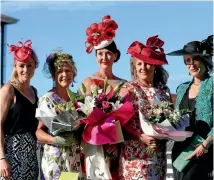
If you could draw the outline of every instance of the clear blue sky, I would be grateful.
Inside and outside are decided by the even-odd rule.
[[[114,66],[113,70],[116,75],[125,79],[130,80],[129,62],[130,55],[126,54],[126,50],[133,41],[138,40],[144,43],[148,37],[158,34],[161,39],[165,41],[164,50],[168,52],[182,48],[185,43],[194,40],[200,40],[204,39],[209,35],[213,33],[213,2],[147,2],[143,1],[139,2],[50,2],[16,2],[18,1],[10,2],[4,1],[1,8],[3,14],[19,19],[18,23],[13,25],[7,25],[6,44],[14,44],[22,38],[24,40],[31,39],[33,43],[33,47],[38,55],[40,63],[32,80],[32,84],[37,88],[40,96],[52,87],[53,84],[51,79],[48,79],[43,75],[42,70],[46,57],[50,52],[58,47],[62,47],[64,51],[73,55],[78,70],[78,74],[76,80],[77,82],[72,89],[75,91],[79,88],[83,79],[97,71],[98,67],[96,63],[94,51],[90,54],[85,53],[85,42],[86,38],[85,31],[88,26],[94,22],[100,22],[103,15],[110,15],[118,23],[119,27],[116,33],[115,41],[121,52],[121,58]],[[171,57],[167,56],[169,64],[165,66],[170,76],[168,85],[174,94],[177,86],[181,83],[189,80],[190,78],[183,63],[182,57]],[[8,48],[6,54],[6,66],[5,71],[6,75],[5,82],[9,79],[12,68],[12,54],[8,54]]]

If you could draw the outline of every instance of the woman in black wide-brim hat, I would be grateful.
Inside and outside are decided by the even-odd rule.
[[[213,75],[212,77],[213,69],[213,64],[212,60],[213,52],[213,34],[206,39],[201,42],[197,41],[193,41],[188,43],[180,50],[169,53],[168,55],[177,56],[184,56],[184,62],[190,75],[193,77],[192,81],[184,83],[178,86],[177,90],[176,107],[178,109],[188,109],[192,111],[190,118],[190,126],[185,129],[194,132],[192,137],[187,139],[183,142],[175,142],[174,146],[172,150],[172,161],[174,162],[181,153],[184,152],[185,148],[192,145],[195,138],[199,136],[203,138],[202,142],[195,147],[193,153],[190,153],[186,159],[181,159],[180,165],[187,164],[184,162],[189,162],[182,170],[178,171],[178,169],[173,166],[173,172],[175,180],[205,180],[212,179],[213,165]]]

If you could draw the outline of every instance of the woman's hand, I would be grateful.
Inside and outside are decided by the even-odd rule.
[[[75,141],[75,139],[73,135],[71,134],[64,134],[66,135],[59,136],[55,136],[54,139],[54,145],[61,146],[71,146]]]
[[[148,136],[144,134],[141,134],[139,137],[140,141],[150,147],[156,147],[157,146],[157,142],[155,138]]]
[[[3,177],[7,179],[10,179],[11,172],[11,168],[10,165],[6,159],[2,159],[1,161],[0,159],[0,177]]]
[[[206,152],[207,154],[207,149],[206,151],[205,146],[204,148],[202,144],[201,144],[197,146],[196,147],[196,148],[194,152],[184,160],[189,160],[195,157],[200,157],[204,155]]]

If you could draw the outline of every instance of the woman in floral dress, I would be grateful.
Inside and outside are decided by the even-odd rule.
[[[169,90],[166,85],[168,77],[168,73],[163,69],[162,65],[167,63],[162,47],[164,43],[156,36],[148,38],[146,45],[143,44],[137,41],[133,42],[128,49],[128,53],[132,55],[130,62],[131,66],[131,73],[133,81],[126,83],[120,93],[122,97],[129,94],[132,102],[136,111],[135,115],[124,128],[124,132],[126,135],[126,140],[123,145],[119,165],[119,175],[121,180],[165,180],[166,176],[166,141],[155,139],[144,134],[141,128],[138,110],[140,110],[144,115],[151,104],[157,104],[163,101],[171,101]],[[152,153],[148,151],[149,149],[154,151]]]
[[[36,134],[39,141],[44,144],[43,149],[41,155],[41,179],[50,180],[58,180],[62,171],[65,172],[77,171],[78,173],[80,170],[80,151],[78,139],[73,133],[61,134],[57,136],[52,136],[48,131],[46,126],[40,121],[38,127]],[[77,72],[74,62],[70,54],[63,53],[60,51],[56,51],[55,53],[51,53],[47,58],[44,68],[46,72],[50,73],[54,81],[55,85],[52,89],[40,98],[38,108],[43,109],[49,109],[53,114],[57,115],[56,108],[55,108],[57,104],[65,103],[70,101],[69,97],[66,90],[73,82]],[[45,122],[46,124],[51,123],[49,122]]]

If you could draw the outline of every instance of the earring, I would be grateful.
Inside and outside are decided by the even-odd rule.
[[[71,86],[72,87],[74,87],[73,80]]]

